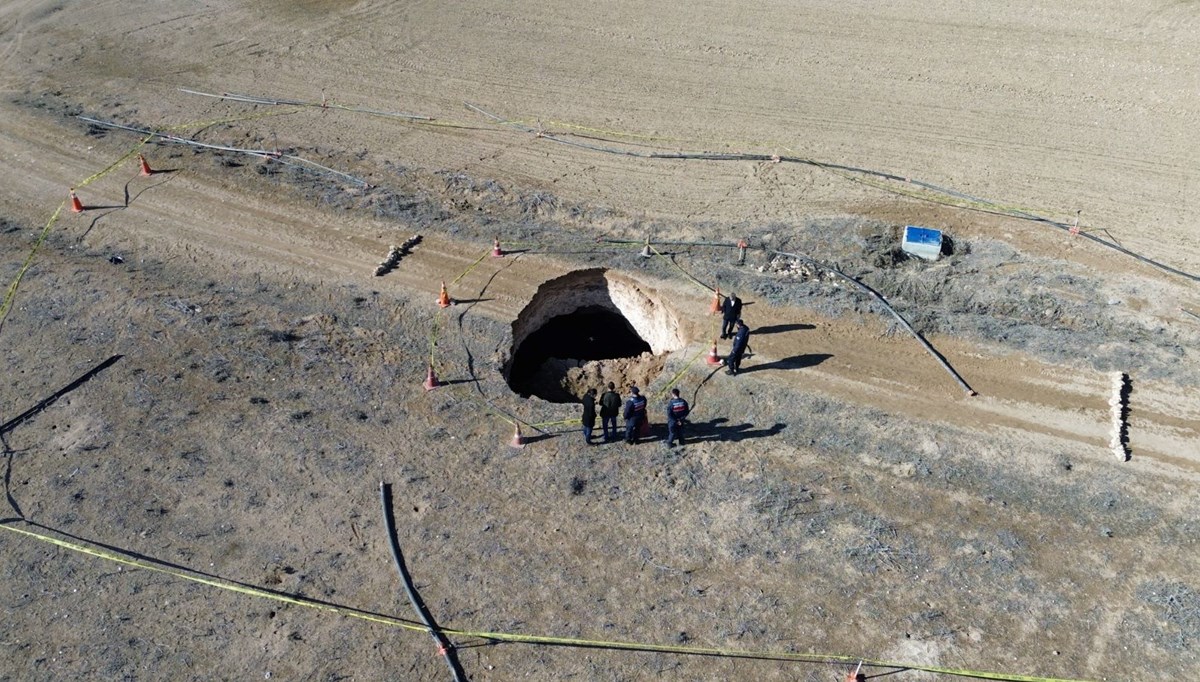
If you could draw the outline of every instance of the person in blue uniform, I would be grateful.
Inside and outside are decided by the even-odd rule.
[[[623,415],[625,422],[625,440],[627,444],[635,444],[642,424],[646,419],[646,398],[640,394],[640,389],[636,386],[631,386],[629,399],[625,403]]]
[[[678,388],[672,388],[671,397],[667,402],[666,409],[666,415],[668,431],[667,447],[674,447],[675,441],[678,440],[679,445],[684,445],[683,430],[684,421],[690,412],[690,407],[686,400],[682,399]]]
[[[741,319],[737,319],[737,330],[735,334],[730,353],[725,362],[728,368],[726,374],[736,375],[740,369],[740,365],[747,348],[750,331],[747,325]]]

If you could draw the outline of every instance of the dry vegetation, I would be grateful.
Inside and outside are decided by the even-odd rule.
[[[794,6],[714,6],[691,13],[627,3],[604,8],[514,2],[479,8],[363,2],[159,3],[134,13],[112,2],[71,6],[20,0],[0,9],[4,180],[0,195],[0,282],[13,282],[65,189],[120,158],[139,138],[74,118],[81,114],[137,127],[224,120],[186,134],[221,146],[277,149],[368,180],[369,186],[260,158],[162,143],[142,150],[162,172],[142,179],[128,163],[79,190],[93,211],[62,215],[36,253],[0,329],[0,409],[7,504],[4,525],[151,563],[163,571],[132,567],[7,531],[0,540],[0,679],[449,679],[426,634],[186,580],[203,575],[321,603],[414,620],[391,559],[377,495],[380,480],[393,485],[397,535],[424,602],[446,628],[785,654],[827,653],[931,667],[1077,679],[1192,679],[1200,669],[1200,445],[1200,321],[1195,279],[1162,271],[1035,221],[922,201],[797,163],[654,160],[565,146],[462,112],[465,99],[575,141],[633,149],[744,149],[774,154],[802,128],[804,152],[818,159],[907,173],[1021,205],[1086,205],[1087,229],[1182,270],[1200,269],[1194,236],[1195,142],[1195,53],[1178,54],[1200,22],[1186,2],[1141,13],[1116,2],[1089,9]],[[574,424],[577,406],[520,397],[504,380],[515,338],[529,335],[545,282],[592,282],[598,270],[623,282],[610,297],[660,356],[572,371],[571,386],[637,377],[653,395],[654,441],[585,447]],[[470,679],[842,679],[846,665],[509,643],[459,636],[457,654]],[[743,376],[729,378],[703,363],[713,329],[708,293],[690,277],[740,293],[755,334]],[[175,87],[261,92],[265,88],[394,110],[422,108],[446,127],[318,108],[295,111],[194,98]],[[873,300],[817,266],[771,252],[801,253],[881,292],[981,393],[969,399]],[[675,379],[694,408],[687,447],[662,448],[661,394]],[[939,225],[953,240],[938,263],[909,259],[895,247],[905,223]],[[1129,462],[1109,450],[1111,372],[1129,372]],[[513,418],[531,425],[525,449],[510,448]],[[727,245],[744,236],[756,247],[741,267]],[[442,311],[433,302],[443,280],[460,303]],[[431,355],[445,387],[421,387]],[[665,255],[637,255],[647,233]],[[510,255],[485,257],[499,234]],[[410,244],[376,273],[391,245]],[[939,678],[910,669],[895,679]]]

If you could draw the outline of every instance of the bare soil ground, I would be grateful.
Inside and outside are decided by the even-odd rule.
[[[7,503],[4,525],[308,599],[412,619],[389,553],[377,494],[380,480],[395,488],[397,532],[421,594],[443,627],[714,649],[837,654],[923,666],[1078,679],[1193,679],[1200,671],[1200,319],[1198,210],[1200,7],[1192,2],[1044,4],[707,3],[388,3],[371,1],[84,3],[15,0],[0,7],[0,282],[13,281],[70,186],[91,210],[62,214],[33,258],[0,329],[0,403]],[[202,584],[4,532],[0,544],[0,679],[444,679],[449,675],[426,634]],[[649,389],[655,416],[673,379],[694,407],[687,447],[665,450],[661,417],[652,442],[585,447],[573,424],[578,407],[516,396],[503,379],[517,317],[545,281],[585,268],[606,268],[634,281],[677,316],[686,348],[667,354]],[[846,666],[461,640],[460,660],[471,679],[842,679]],[[744,375],[730,378],[703,364],[715,323],[697,279],[741,294],[754,335]],[[81,123],[79,114],[229,147],[255,147],[303,157],[370,183],[233,153],[153,143],[142,150],[161,173],[140,178],[132,160],[94,178],[139,141],[138,135]],[[872,300],[836,278],[764,248],[813,257],[880,291],[980,394],[971,398]],[[899,257],[894,247],[903,224],[937,226],[954,245],[936,264]],[[771,154],[886,172],[997,201],[988,207],[837,169],[768,160]],[[1130,374],[1129,461],[1109,451],[1111,372]],[[1173,274],[1013,211],[1066,221],[1185,274]],[[178,87],[331,103],[333,107],[259,106],[189,95]],[[760,161],[659,160],[636,154],[684,150],[767,155]],[[384,277],[372,273],[389,248],[418,232],[424,239]],[[510,448],[511,418],[539,426],[524,449]],[[433,304],[442,280],[461,303],[443,311]],[[421,388],[431,354],[446,387]],[[347,110],[343,106],[429,116],[415,121]],[[639,242],[650,234],[665,256],[642,259]],[[729,246],[741,237],[755,246],[742,266]],[[493,234],[515,253],[488,259]],[[465,101],[514,122],[504,125],[463,106]],[[633,152],[615,155],[557,140]]]

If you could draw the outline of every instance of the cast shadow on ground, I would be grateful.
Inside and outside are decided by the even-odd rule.
[[[749,439],[771,437],[776,435],[786,428],[786,424],[777,422],[768,428],[757,429],[750,423],[727,425],[729,419],[721,417],[703,422],[688,422],[683,429],[685,443],[714,442],[736,442]],[[653,424],[649,441],[644,438],[639,442],[648,442],[655,440],[665,440],[667,433],[666,424]]]
[[[59,399],[73,391],[123,358],[121,353],[110,357],[84,373],[68,384],[19,415],[0,425],[0,441],[3,445],[6,461],[4,477],[4,486],[7,501],[18,516],[24,519],[24,514],[11,492],[12,457],[15,452],[9,446],[4,436],[22,423],[36,416],[53,404]]]
[[[123,192],[123,205],[84,205],[84,211],[103,210],[107,211],[94,217],[85,231],[81,234],[80,239],[86,238],[99,221],[110,214],[127,208],[145,192],[158,187],[171,179],[167,177],[160,181],[142,188],[135,194],[131,196],[130,191],[130,185],[133,181],[132,179],[125,184]],[[153,171],[152,175],[166,174],[170,175],[176,172],[175,168],[170,170]]]
[[[397,619],[392,615],[355,607],[306,595],[303,591],[287,592],[229,578],[193,567],[158,558],[129,549],[72,533],[63,529],[50,526],[25,518],[18,519],[7,518],[0,520],[4,524],[18,520],[35,529],[40,529],[49,533],[49,537],[56,535],[66,538],[81,546],[80,549],[71,548],[78,552],[127,563],[131,560],[138,566],[187,578],[188,575],[207,579],[214,587],[246,593],[276,597],[283,601],[293,603],[297,599],[326,609],[385,619]],[[93,550],[97,547],[103,549],[106,553],[98,554]]]
[[[798,323],[787,324],[759,327],[752,329],[752,334],[755,335],[779,333],[794,331],[815,329],[814,325]]]
[[[625,250],[603,249],[547,249],[535,250],[529,249],[528,252],[543,255],[610,255],[616,253],[625,253]],[[512,252],[505,252],[507,254]]]
[[[411,605],[434,638],[439,650],[449,666],[455,680],[466,680],[466,675],[462,668],[454,649],[441,631],[423,599],[417,590],[402,553],[396,532],[391,488],[389,484],[380,482],[380,491],[385,525],[392,555]]]
[[[788,370],[816,366],[833,356],[829,354],[820,353],[816,354],[803,354],[766,363],[740,367],[739,374],[768,370]]]
[[[882,678],[886,676],[907,672],[913,669],[909,668],[906,668],[902,667],[871,675],[865,675],[860,678],[864,680],[868,680],[878,678]]]
[[[106,211],[93,217],[88,226],[83,232],[80,237],[81,241],[86,238],[95,227],[101,219],[120,210],[124,210],[125,206],[110,205],[108,206],[85,206],[84,211],[102,210]]]
[[[20,424],[38,414],[60,398],[74,390],[123,358],[122,354],[115,354],[82,374],[73,381],[33,406],[21,414],[0,425],[0,435],[6,434]]]
[[[494,271],[482,288],[478,292],[475,299],[463,302],[464,306],[457,316],[457,323],[459,330],[459,339],[467,359],[467,370],[477,390],[482,394],[483,390],[476,374],[475,367],[475,356],[467,342],[467,337],[463,325],[463,321],[467,313],[477,303],[490,300],[482,297],[492,283],[502,272],[515,263],[517,259],[511,259],[501,267]]]

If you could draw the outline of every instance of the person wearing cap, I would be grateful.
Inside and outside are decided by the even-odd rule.
[[[646,409],[647,401],[645,397],[640,394],[640,389],[634,385],[629,388],[631,394],[624,407],[623,416],[625,420],[625,440],[627,444],[636,444],[639,430],[646,418]]]
[[[721,339],[726,339],[733,336],[735,322],[739,319],[742,308],[742,301],[737,297],[735,293],[731,293],[722,303],[722,309],[723,321]]]
[[[728,369],[726,373],[730,375],[736,375],[740,369],[740,364],[748,345],[748,339],[750,334],[750,330],[743,320],[737,319],[737,330],[732,345],[730,353],[724,361]]]

